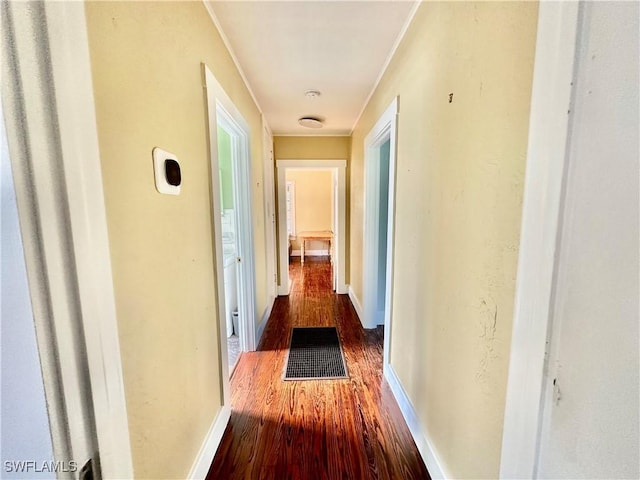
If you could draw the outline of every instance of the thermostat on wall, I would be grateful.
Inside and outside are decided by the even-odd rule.
[[[180,194],[181,176],[181,171],[178,159],[174,154],[172,154],[157,147],[153,149],[153,156],[155,183],[158,192],[165,194],[176,195]]]

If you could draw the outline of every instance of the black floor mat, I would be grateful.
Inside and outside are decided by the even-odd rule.
[[[286,380],[302,380],[347,378],[343,354],[336,327],[293,327],[290,346],[284,378]]]

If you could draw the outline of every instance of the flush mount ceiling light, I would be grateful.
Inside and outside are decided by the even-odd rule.
[[[302,117],[298,119],[298,123],[302,126],[308,128],[321,128],[323,127],[323,123],[320,119],[313,117]]]
[[[310,98],[316,98],[320,96],[321,94],[321,92],[317,90],[307,90],[304,95]]]

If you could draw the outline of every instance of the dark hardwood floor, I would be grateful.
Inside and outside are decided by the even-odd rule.
[[[369,331],[363,330],[347,295],[335,295],[331,289],[331,265],[326,257],[310,257],[302,267],[299,260],[290,266],[294,286],[289,297],[278,297],[257,352],[243,353],[232,379],[232,410],[231,419],[206,479],[350,479],[430,479],[393,396],[382,376],[383,327]],[[292,326],[330,326],[337,325],[350,379],[313,381],[282,381],[282,375]]]

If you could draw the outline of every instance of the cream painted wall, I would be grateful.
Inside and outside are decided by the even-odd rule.
[[[262,313],[266,303],[263,207],[260,116],[202,2],[87,2],[86,10],[101,156],[124,377],[135,478],[186,478],[211,424],[221,407],[220,355],[214,269],[206,102],[200,62],[206,62],[251,127],[252,182],[258,311]],[[151,151],[156,145],[177,155],[182,165],[183,183],[180,196],[160,195],[154,187]]]
[[[333,230],[332,213],[333,198],[332,197],[333,186],[332,171],[316,171],[294,170],[287,172],[285,180],[295,182],[295,222],[296,232],[307,231]],[[326,242],[308,241],[306,246],[308,250],[320,249],[325,250],[328,246]],[[300,249],[300,243],[297,239],[291,243],[296,251]]]
[[[350,156],[351,138],[344,136],[335,137],[305,136],[274,136],[274,157],[276,160],[289,159],[344,159],[348,160]]]
[[[416,411],[422,428],[430,440],[446,472],[454,478],[498,478],[519,237],[532,74],[537,22],[537,4],[532,2],[425,2],[421,6],[353,133],[351,165],[350,283],[362,304],[363,140],[394,96],[399,96],[393,302],[390,360]]]

